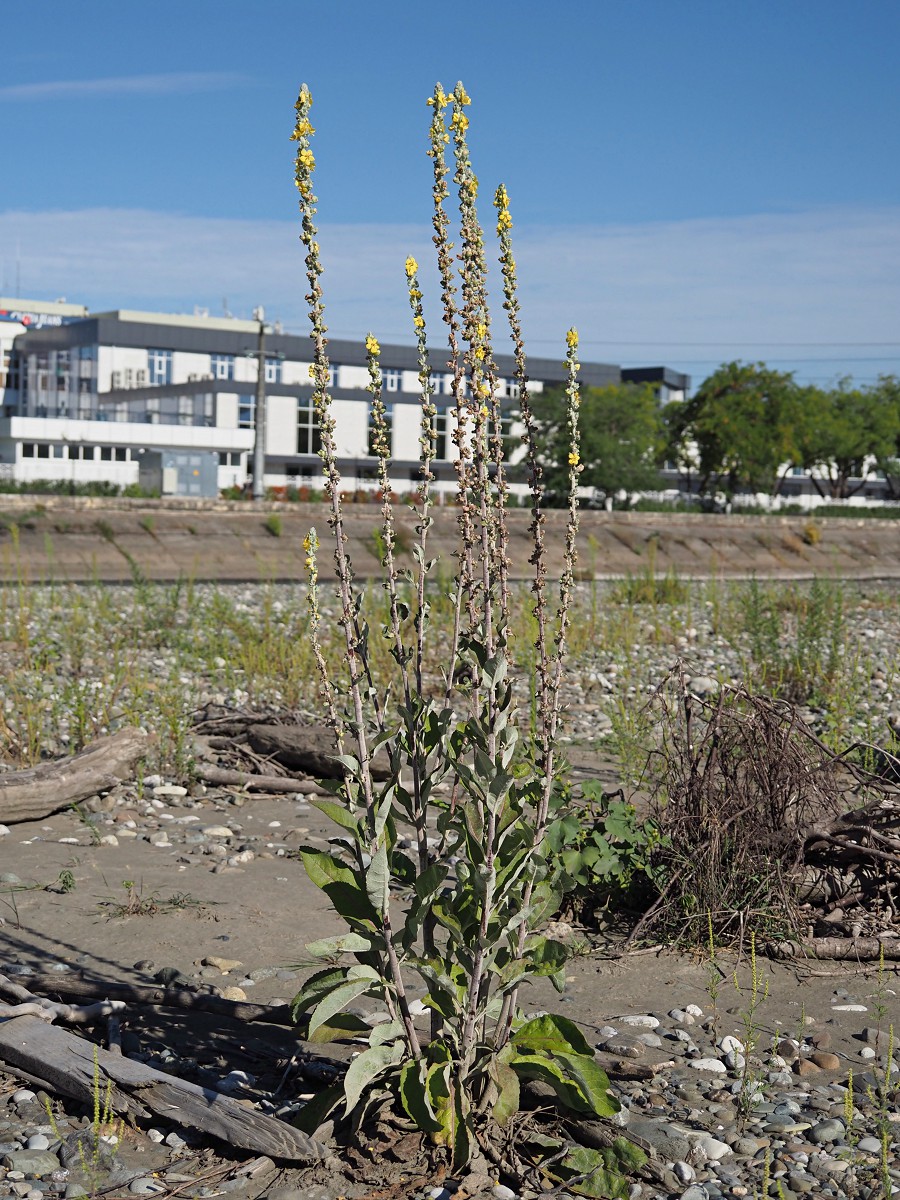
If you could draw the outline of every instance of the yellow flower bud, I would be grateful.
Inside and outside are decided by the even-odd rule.
[[[380,352],[380,346],[378,341],[372,334],[368,334],[365,341],[365,345],[369,354],[376,357]]]
[[[566,337],[566,341],[569,348],[574,350],[578,345],[578,334],[576,329],[570,328],[567,332]]]
[[[416,273],[418,269],[418,264],[414,257],[408,256],[405,263],[405,271],[408,278],[412,278]]]

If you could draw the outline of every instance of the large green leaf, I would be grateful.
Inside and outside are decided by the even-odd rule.
[[[400,1078],[400,1095],[403,1106],[407,1114],[423,1132],[430,1134],[438,1133],[441,1128],[432,1110],[428,1099],[426,1083],[428,1066],[424,1059],[408,1061],[402,1068]]]
[[[317,1006],[311,1013],[308,1036],[312,1036],[317,1029],[337,1013],[341,1012],[355,999],[371,990],[373,986],[373,980],[365,977],[348,979],[342,984],[331,991]]]
[[[299,851],[300,858],[309,877],[316,886],[324,890],[330,883],[337,882],[355,885],[355,876],[351,869],[337,860],[330,854],[308,847],[301,847]]]
[[[310,1101],[303,1106],[291,1119],[292,1125],[311,1136],[338,1106],[344,1096],[344,1087],[343,1082],[338,1082],[322,1090]]]
[[[606,1117],[611,1116],[620,1110],[620,1103],[609,1093],[609,1078],[591,1055],[555,1053],[553,1058],[561,1067],[566,1078],[577,1085],[592,1110],[597,1116]]]
[[[569,1019],[553,1014],[545,1014],[529,1021],[517,1028],[512,1035],[512,1041],[517,1047],[537,1052],[554,1053],[558,1052],[592,1056],[592,1049],[579,1028]]]
[[[318,1044],[335,1041],[348,1040],[369,1035],[371,1030],[364,1020],[354,1014],[343,1012],[339,1012],[322,1022],[307,1036],[306,1040],[311,1043]]]
[[[343,953],[362,953],[373,949],[372,939],[353,932],[342,934],[305,944],[307,952],[317,958],[328,958]]]
[[[407,1049],[401,1039],[392,1043],[375,1046],[363,1052],[351,1063],[344,1080],[345,1110],[348,1114],[355,1108],[363,1092],[377,1079],[390,1071],[400,1063]]]
[[[520,1105],[520,1088],[519,1077],[509,1064],[515,1053],[514,1047],[509,1042],[490,1065],[490,1073],[499,1093],[493,1105],[493,1115],[499,1126],[505,1126],[518,1110]]]
[[[578,1113],[594,1113],[593,1108],[577,1083],[568,1078],[560,1064],[553,1059],[542,1055],[527,1055],[519,1054],[511,1061],[510,1065],[520,1078],[536,1079],[551,1086],[564,1105],[572,1111]]]
[[[629,1186],[622,1172],[637,1169],[646,1161],[646,1157],[635,1147],[624,1139],[618,1137],[609,1148],[597,1149],[578,1146],[572,1148],[561,1162],[552,1166],[548,1173],[565,1182],[569,1191],[582,1195],[610,1200],[625,1200],[628,1194]]]
[[[339,802],[321,797],[315,796],[309,798],[309,803],[331,819],[335,823],[355,836],[359,835],[359,819],[344,805]]]
[[[384,913],[388,902],[388,891],[390,879],[390,871],[386,844],[383,840],[378,846],[373,855],[370,863],[366,870],[366,892],[369,900],[375,910],[379,913]]]
[[[346,980],[349,967],[335,967],[316,972],[305,981],[300,990],[295,996],[291,1004],[292,1016],[296,1020],[298,1014],[304,1012],[315,1004]]]

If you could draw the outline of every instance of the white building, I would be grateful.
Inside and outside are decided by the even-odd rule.
[[[144,450],[215,451],[219,458],[219,487],[245,484],[250,470],[254,435],[258,321],[126,311],[91,313],[76,304],[0,300],[0,475],[19,482],[62,478],[79,483],[103,480],[122,485],[137,483],[139,457]],[[267,330],[265,371],[266,409],[266,486],[317,482],[320,475],[319,439],[310,378],[311,347],[309,338]],[[349,489],[372,481],[376,464],[369,452],[370,401],[364,344],[331,339],[332,401],[340,468]],[[420,420],[418,367],[415,347],[382,345],[383,398],[388,408],[392,440],[392,482],[401,491],[417,481]],[[446,350],[432,352],[434,399],[439,411],[437,476],[449,482],[453,477],[451,376],[446,369]],[[667,400],[686,394],[689,378],[663,367],[624,371],[610,364],[584,363],[580,379],[587,386],[653,379]],[[565,382],[561,353],[557,359],[528,359],[530,386],[536,391]],[[513,402],[516,396],[513,358],[496,354],[500,394]]]

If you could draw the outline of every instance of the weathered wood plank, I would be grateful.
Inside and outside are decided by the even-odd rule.
[[[292,1126],[244,1105],[229,1097],[104,1050],[71,1033],[33,1016],[22,1016],[0,1023],[0,1062],[14,1074],[17,1068],[46,1080],[57,1092],[90,1103],[94,1093],[95,1062],[99,1070],[102,1095],[110,1080],[110,1105],[117,1113],[146,1116],[151,1113],[182,1126],[199,1130],[234,1146],[277,1159],[304,1162],[320,1161],[328,1155],[325,1147]]]

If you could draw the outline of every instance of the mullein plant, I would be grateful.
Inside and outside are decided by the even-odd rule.
[[[368,665],[370,635],[346,547],[334,420],[331,414],[319,247],[316,238],[310,91],[303,85],[296,107],[296,174],[306,258],[314,385],[342,632],[343,666],[339,679],[330,673],[320,639],[318,536],[312,529],[306,540],[310,629],[328,715],[335,731],[343,777],[332,798],[312,801],[341,828],[335,855],[304,847],[301,860],[348,928],[306,948],[323,963],[293,1000],[295,1018],[305,1014],[310,1042],[363,1037],[368,1043],[341,1080],[302,1109],[298,1122],[311,1131],[333,1113],[357,1130],[386,1103],[394,1103],[461,1168],[479,1148],[492,1155],[492,1133],[509,1124],[519,1107],[521,1081],[538,1079],[555,1089],[562,1115],[609,1116],[619,1108],[587,1042],[573,1022],[549,1014],[525,1020],[518,1004],[519,987],[531,977],[547,976],[563,990],[567,947],[538,931],[559,904],[559,876],[546,842],[577,527],[578,439],[577,333],[567,333],[570,502],[563,576],[554,602],[545,564],[541,483],[519,317],[508,197],[501,187],[495,199],[505,302],[515,352],[532,506],[538,733],[516,768],[519,717],[510,686],[510,607],[506,523],[507,475],[487,300],[485,240],[476,211],[477,184],[466,140],[469,98],[460,83],[449,96],[438,84],[431,99],[430,155],[433,161],[434,236],[449,353],[459,541],[452,595],[454,619],[442,686],[431,695],[425,675],[429,620],[429,536],[433,523],[437,423],[418,263],[406,259],[406,283],[417,350],[421,405],[420,464],[412,569],[399,567],[389,474],[390,430],[383,398],[378,338],[366,337],[372,430],[382,500],[380,541],[387,617],[381,630],[395,667],[390,688],[377,690]],[[545,1134],[522,1146],[522,1161],[539,1167],[588,1195],[620,1194],[625,1182],[616,1168],[639,1161],[627,1143],[590,1151]],[[450,240],[448,147],[452,146],[460,215],[458,252]],[[349,1008],[363,997],[382,1005],[388,1019],[373,1029]],[[374,781],[371,762],[377,750],[389,763],[388,778]],[[417,1019],[410,993],[423,987],[427,1020]]]

